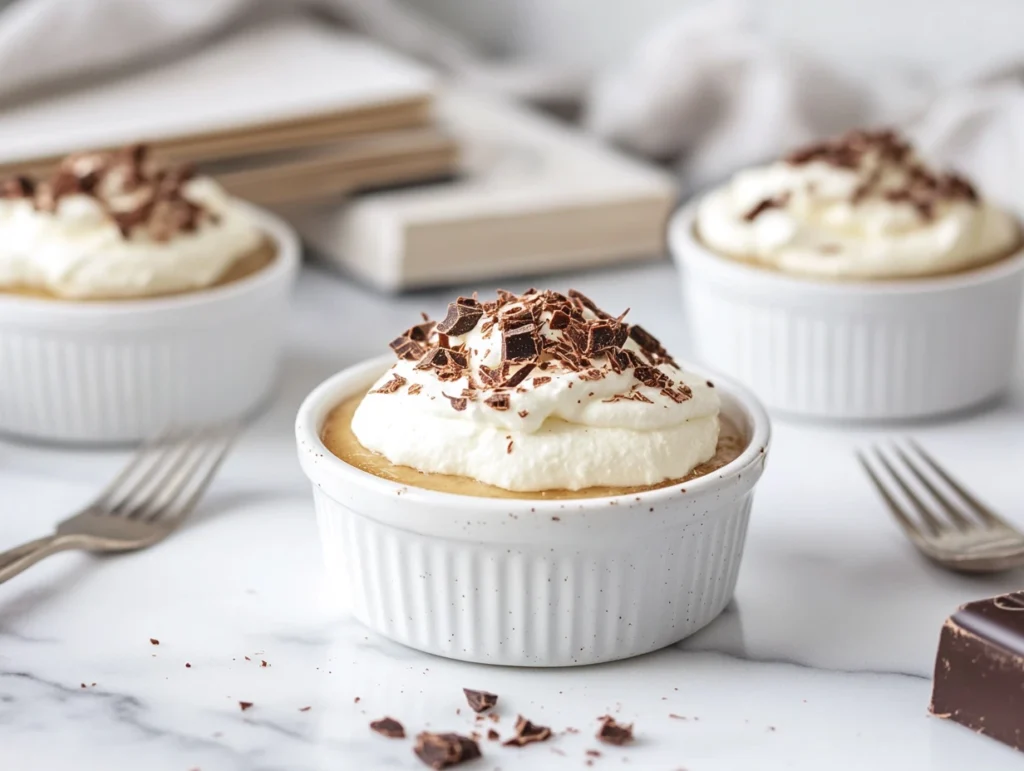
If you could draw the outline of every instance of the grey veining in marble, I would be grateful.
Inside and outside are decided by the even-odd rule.
[[[424,769],[411,753],[411,741],[388,740],[367,730],[368,721],[390,714],[412,733],[423,729],[472,731],[475,723],[460,693],[464,685],[501,694],[499,732],[509,735],[517,712],[557,730],[555,740],[517,750],[484,741],[485,760],[466,768],[584,768],[586,748],[600,749],[593,768],[680,769],[689,771],[863,769],[1018,769],[1022,757],[991,741],[926,716],[932,662],[940,624],[961,601],[1021,586],[1021,574],[976,580],[949,575],[919,560],[889,520],[853,462],[852,448],[886,434],[883,430],[778,422],[770,465],[758,493],[736,599],[724,616],[686,644],[635,660],[576,670],[510,670],[451,662],[401,648],[366,631],[325,598],[310,497],[292,446],[291,421],[300,400],[320,379],[379,350],[422,309],[438,316],[449,293],[422,293],[395,299],[367,292],[315,268],[302,275],[280,391],[246,435],[195,517],[182,532],[150,552],[103,559],[76,554],[56,556],[0,588],[0,768],[88,771]],[[38,535],[92,494],[124,462],[125,452],[84,452],[0,442],[0,547]],[[1008,517],[1024,525],[1018,473],[1024,453],[1024,390],[1019,377],[1014,393],[993,409],[949,422],[900,428],[915,434]],[[552,287],[577,286],[611,309],[632,306],[631,318],[658,332],[670,349],[686,352],[674,274],[666,262],[545,280]],[[638,741],[629,748],[601,747],[593,737],[597,716],[607,712],[636,724]],[[357,324],[361,338],[342,332],[345,325]]]

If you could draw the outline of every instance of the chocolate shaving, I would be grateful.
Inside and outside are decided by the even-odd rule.
[[[528,410],[523,409],[525,410],[521,410],[517,413],[520,418],[525,419],[529,414]]]
[[[249,709],[255,705],[251,702],[245,701],[239,701],[240,710],[245,711]]]
[[[442,393],[450,402],[454,410],[459,411],[465,411],[468,405],[468,399],[464,397],[453,397],[446,394]]]
[[[790,196],[788,192],[780,195],[763,199],[742,216],[745,221],[752,222],[759,216],[766,211],[773,208],[782,208],[787,204]]]
[[[498,731],[492,728],[489,728],[487,734],[488,740],[492,741],[496,741],[500,739],[500,735]]]
[[[502,385],[507,388],[514,388],[524,381],[528,375],[532,372],[535,367],[534,363],[528,363],[519,368],[512,376],[505,380],[505,381]]]
[[[580,306],[584,307],[592,312],[600,319],[610,319],[612,317],[597,306],[594,302],[584,295],[576,290],[570,289],[567,295]]]
[[[34,196],[36,187],[35,181],[26,176],[15,176],[4,181],[2,189],[2,194],[4,198],[31,198]]]
[[[496,706],[499,697],[495,694],[487,692],[463,688],[463,691],[469,706],[476,713],[482,713]]]
[[[653,404],[653,401],[647,397],[642,393],[638,391],[632,391],[627,394],[615,394],[610,398],[602,401],[612,403],[620,401],[633,401]]]
[[[422,390],[422,385],[418,383],[414,383],[408,386],[408,393],[411,395],[415,395],[419,394]]]
[[[551,737],[552,733],[549,727],[534,724],[520,715],[517,719],[515,727],[516,735],[503,743],[503,746],[517,746],[521,747],[531,743],[546,741]]]
[[[547,376],[540,376],[532,378],[532,384],[535,389],[551,381],[553,379]]]
[[[370,725],[371,730],[389,738],[405,738],[405,731],[403,726],[400,722],[389,717],[384,718],[371,722]]]
[[[633,724],[619,724],[612,716],[606,715],[600,718],[601,724],[596,736],[601,741],[605,743],[620,746],[628,743],[633,740]]]
[[[425,765],[437,770],[457,765],[481,757],[479,746],[473,739],[453,733],[438,734],[426,732],[422,732],[417,737],[417,742],[414,748],[414,752]]]
[[[475,328],[483,314],[483,309],[478,301],[471,298],[459,297],[455,302],[449,303],[446,318],[437,325],[437,329],[441,333],[457,336],[464,335]]]
[[[396,373],[392,373],[392,379],[382,385],[378,388],[369,392],[369,393],[390,394],[394,393],[404,386],[407,381],[404,377]]]
[[[507,411],[510,407],[510,396],[506,393],[496,393],[486,399],[484,403],[498,411]]]

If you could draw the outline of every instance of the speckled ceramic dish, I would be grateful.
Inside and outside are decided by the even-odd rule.
[[[506,500],[456,495],[400,485],[352,467],[329,452],[320,439],[322,424],[333,407],[368,388],[394,360],[389,356],[346,369],[319,386],[300,407],[296,427],[300,463],[311,481],[330,584],[363,623],[385,636],[416,649],[460,660],[515,666],[562,666],[588,664],[636,656],[675,643],[713,621],[731,598],[737,578],[754,490],[766,462],[770,432],[768,416],[750,391],[713,374],[725,412],[746,434],[748,446],[736,460],[713,472],[685,483],[630,495],[569,500]]]

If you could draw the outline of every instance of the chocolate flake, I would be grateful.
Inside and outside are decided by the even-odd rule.
[[[502,384],[503,387],[508,388],[513,388],[521,384],[536,366],[532,363],[526,363]]]
[[[600,718],[601,724],[596,736],[601,741],[605,743],[620,746],[628,743],[633,740],[633,724],[619,724],[611,715],[606,715]]]
[[[457,336],[463,335],[473,330],[476,326],[483,314],[483,309],[478,301],[472,298],[460,297],[454,302],[449,303],[446,318],[437,325],[437,329],[441,333]]]
[[[382,385],[378,388],[369,392],[369,393],[390,394],[394,393],[404,386],[407,381],[404,377],[396,373],[392,373],[392,379]]]
[[[240,710],[245,711],[249,709],[255,705],[251,702],[245,701],[239,701]]]
[[[422,385],[418,383],[410,384],[407,390],[410,395],[415,395],[419,394],[422,390]]]
[[[549,727],[536,725],[520,715],[517,719],[515,727],[516,735],[503,743],[503,746],[517,746],[521,747],[531,743],[546,741],[551,737],[552,733]]]
[[[152,645],[156,646],[160,645],[160,641],[158,639],[154,638],[150,638],[149,640]]]
[[[489,728],[487,734],[488,740],[492,741],[496,741],[500,739],[500,735],[498,731],[492,728]]]
[[[442,393],[450,402],[454,410],[459,411],[465,411],[468,405],[468,399],[464,397],[453,397],[446,394]]]
[[[525,419],[529,414],[528,410],[523,409],[525,410],[521,410],[517,413],[519,417]]]
[[[507,454],[511,454],[513,450],[514,442],[515,441],[511,440],[508,443],[506,450]]]
[[[509,394],[502,392],[494,394],[486,399],[484,403],[498,411],[507,411],[510,407],[510,398]]]
[[[403,726],[400,722],[389,717],[384,718],[371,722],[370,725],[371,730],[389,738],[405,738],[405,731]]]
[[[748,211],[743,217],[744,221],[752,222],[759,216],[766,211],[773,208],[782,208],[787,204],[790,196],[788,192],[780,195],[766,198],[762,200]]]
[[[539,377],[534,377],[532,380],[532,384],[535,389],[551,381],[552,378],[547,376],[541,376]]]
[[[497,704],[498,696],[492,693],[464,688],[463,691],[469,706],[476,713],[482,713],[492,708]]]
[[[422,732],[417,737],[417,741],[414,752],[425,765],[437,770],[457,765],[481,757],[479,746],[473,739],[453,733],[438,734],[426,732]]]

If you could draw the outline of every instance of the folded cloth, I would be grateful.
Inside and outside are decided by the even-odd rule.
[[[719,182],[738,168],[776,158],[797,145],[858,126],[899,125],[909,132],[927,157],[973,178],[989,197],[1012,209],[1024,209],[1024,66],[1009,67],[993,75],[949,88],[919,80],[903,70],[887,71],[865,83],[845,78],[826,64],[760,33],[741,6],[725,3],[684,11],[641,41],[626,62],[617,63],[595,79],[588,94],[584,122],[590,131],[631,151],[677,164],[686,190],[695,191]]]

